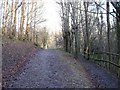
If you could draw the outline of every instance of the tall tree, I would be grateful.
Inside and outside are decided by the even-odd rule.
[[[103,15],[101,10],[101,17],[100,15],[101,21],[100,31],[99,38],[99,44],[100,48],[99,46],[100,50],[101,53],[103,48],[102,39],[103,27]]]
[[[118,27],[116,27],[117,41],[117,53],[120,54],[120,8],[119,10],[120,6],[120,1],[116,2],[111,2],[114,7],[116,10],[115,14],[116,12],[116,26]]]
[[[79,35],[78,32],[78,26],[79,28],[78,23],[78,8],[77,10],[78,6],[78,3],[76,2],[72,2],[71,4],[70,2],[72,11],[71,17],[72,21],[71,19],[72,23],[72,30],[73,34],[72,32],[73,35],[72,35],[75,40],[75,45],[74,43],[75,47],[74,45],[75,49],[75,58],[78,58],[79,49],[78,42],[79,41],[78,38],[79,40],[78,35]]]
[[[63,13],[62,18],[62,29],[64,41],[64,48],[66,52],[69,52],[69,46],[70,44],[69,39],[70,39],[69,36],[70,38],[69,25],[69,15],[70,9],[69,2],[65,1],[67,2],[62,2],[61,0],[62,15]]]
[[[25,0],[22,0],[21,15],[20,28],[19,35],[19,39],[22,40],[23,40],[24,29],[24,25],[25,15],[24,16],[25,12]]]
[[[109,2],[107,0],[106,4],[107,12],[107,33],[108,45],[107,44],[108,48],[108,52],[110,53],[111,52],[110,49],[110,27],[109,14]],[[109,62],[111,59],[111,57],[109,53]],[[110,65],[109,63],[109,67],[110,69]]]
[[[14,12],[13,8],[14,4],[13,6],[14,3],[13,0],[11,0],[11,12],[10,25],[10,29],[9,34],[9,38],[12,38],[13,26],[13,10]]]
[[[117,39],[116,37],[117,41],[117,53],[119,54],[118,59],[118,65],[120,65],[120,1],[118,2],[111,2],[113,6],[116,10],[116,12],[114,11],[116,14],[116,33]],[[118,76],[120,79],[120,69],[118,69]],[[119,81],[120,83],[120,80]]]
[[[26,19],[27,17],[26,25],[26,29],[25,36],[26,40],[29,40],[29,29],[28,25],[29,19],[29,0],[28,1],[27,7],[28,6],[27,11],[27,15]]]
[[[34,14],[34,23],[33,36],[33,42],[36,43],[36,22],[35,24],[36,20],[36,12],[38,11],[35,11]],[[35,2],[34,11],[36,8],[37,2],[36,4]]]
[[[12,34],[14,38],[15,37],[16,39],[16,24],[17,14],[17,10],[18,0],[15,0],[14,11],[14,23],[13,28],[14,26]]]
[[[7,36],[7,30],[8,18],[8,0],[4,1],[6,2],[5,7],[6,10],[4,11],[6,11],[5,16],[5,20],[3,32],[4,35]]]
[[[84,2],[85,14],[85,18],[86,30],[86,39],[84,43],[85,43],[84,46],[84,51],[87,55],[87,59],[89,59],[89,44],[90,46],[89,39],[89,35],[88,22],[88,17],[87,13],[88,11],[88,7],[89,3],[88,2]]]
[[[33,30],[32,25],[33,21],[32,19],[33,17],[33,13],[30,13],[30,41],[34,42],[33,41]],[[31,8],[31,12],[33,12],[33,8],[34,4],[33,0],[30,2],[32,3]]]

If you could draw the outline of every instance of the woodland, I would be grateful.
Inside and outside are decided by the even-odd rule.
[[[60,32],[49,34],[47,27],[41,25],[46,22],[46,20],[43,16],[44,9],[44,5],[42,2],[42,0],[38,3],[33,0],[32,1],[28,0],[2,0],[0,4],[0,11],[1,9],[0,18],[1,23],[0,30],[1,31],[0,35],[2,38],[2,47],[3,53],[2,51],[3,59],[3,67],[7,68],[9,69],[8,65],[9,67],[10,58],[12,58],[18,60],[18,59],[15,54],[14,56],[12,53],[16,54],[16,51],[20,59],[27,55],[28,53],[32,52],[32,49],[34,49],[33,51],[41,49],[48,49],[52,48],[50,46],[55,49],[59,50],[64,51],[74,56],[75,60],[79,59],[82,55],[85,59],[94,63],[102,67],[103,67],[109,71],[115,73],[115,74],[119,79],[120,77],[120,0],[114,0],[116,1],[108,0],[89,1],[81,0],[57,0],[55,1],[56,3],[59,7],[59,15],[61,19],[61,32]],[[11,66],[15,66],[17,68],[14,64],[14,60],[13,61]],[[55,45],[51,44],[54,40],[55,44]],[[15,50],[11,48],[13,48],[17,50],[12,52],[10,51]],[[25,54],[23,57],[21,53]],[[50,54],[49,51],[48,52],[44,52]],[[21,46],[19,49],[20,44],[21,42]],[[20,52],[17,51],[18,48]],[[10,78],[8,77],[6,73],[6,77]],[[8,44],[11,44],[11,45],[8,46]],[[13,42],[9,43],[9,41]],[[24,50],[22,50],[23,48],[24,46]],[[8,53],[7,49],[9,49]],[[8,58],[5,57],[8,56]],[[6,70],[5,68],[4,71]]]
[[[119,0],[116,2],[111,2],[108,0],[104,2],[100,1],[96,2],[87,2],[81,1],[75,2],[77,1],[68,2],[70,1],[66,1],[56,2],[60,5],[61,9],[61,15],[60,15],[62,19],[62,33],[60,38],[60,35],[59,35],[56,40],[56,44],[58,47],[59,48],[64,48],[65,51],[71,53],[76,57],[74,58],[78,58],[81,53],[85,58],[89,60],[89,59],[98,64],[117,73],[119,77],[120,63],[120,2]]]

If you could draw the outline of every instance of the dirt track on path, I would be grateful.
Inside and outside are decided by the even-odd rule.
[[[9,88],[90,88],[94,87],[94,86],[90,80],[87,74],[84,69],[80,63],[76,63],[78,62],[72,57],[68,54],[61,51],[50,49],[46,49],[48,50],[43,50],[36,53],[35,54],[26,65],[20,74],[16,76],[9,86]]]

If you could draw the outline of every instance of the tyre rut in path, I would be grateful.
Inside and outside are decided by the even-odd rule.
[[[63,55],[65,54],[60,51],[51,49],[47,49],[47,50],[40,51],[35,54],[26,65],[20,74],[15,77],[13,81],[10,82],[9,88],[43,88],[91,88],[95,86],[91,83],[91,82],[82,66],[83,65],[78,64],[75,59],[69,56]]]

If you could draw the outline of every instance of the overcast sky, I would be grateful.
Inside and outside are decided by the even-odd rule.
[[[43,17],[46,18],[47,22],[46,20],[45,24],[49,30],[50,32],[59,31],[60,31],[61,27],[60,22],[61,22],[59,12],[60,7],[59,6],[56,2],[56,0],[43,0],[44,2],[44,7],[45,11],[44,12]]]

